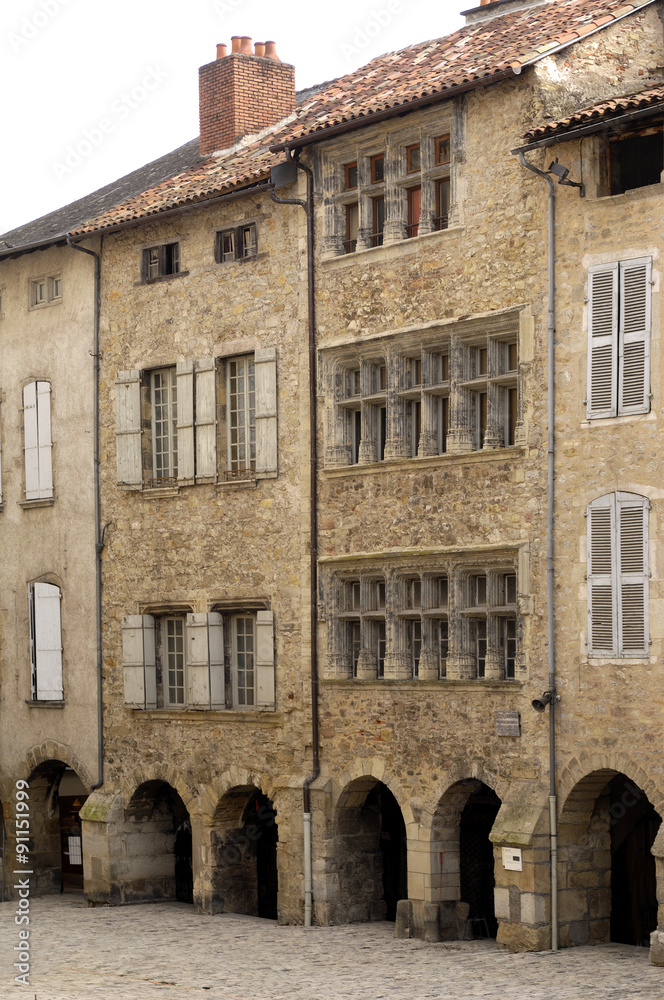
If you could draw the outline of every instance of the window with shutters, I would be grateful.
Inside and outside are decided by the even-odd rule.
[[[651,505],[646,497],[620,492],[602,496],[591,503],[587,510],[588,550],[588,650],[591,657],[641,657],[649,655],[648,603],[648,513]]]
[[[251,355],[216,360],[212,357],[178,362],[176,366],[143,372],[132,370],[118,372],[116,379],[116,447],[118,484],[135,488],[175,488],[201,483],[225,482],[233,480],[274,478],[278,474],[276,348],[259,348]]]
[[[36,701],[62,701],[64,696],[63,691],[63,675],[61,613],[61,591],[59,587],[50,583],[35,582],[28,586],[30,645],[31,680],[31,698]]]
[[[53,497],[52,441],[51,432],[51,384],[45,381],[33,381],[23,387],[23,415],[25,482],[25,501],[45,500]]]
[[[644,413],[650,411],[650,350],[652,263],[648,257],[606,264],[589,268],[588,313],[588,362],[587,415],[589,419]]]
[[[249,609],[237,612],[225,610],[197,613],[176,611],[157,615],[144,614],[124,617],[122,626],[125,691],[125,705],[136,709],[249,710],[274,708],[275,697],[273,616],[271,611]]]

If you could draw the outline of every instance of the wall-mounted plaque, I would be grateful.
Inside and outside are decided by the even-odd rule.
[[[496,729],[497,736],[519,737],[521,735],[520,722],[520,713],[517,711],[495,711]]]

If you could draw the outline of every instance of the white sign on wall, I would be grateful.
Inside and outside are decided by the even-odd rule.
[[[502,849],[503,868],[506,870],[515,871],[523,871],[522,852],[520,848],[504,847]]]

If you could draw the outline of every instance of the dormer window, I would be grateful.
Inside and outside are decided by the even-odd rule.
[[[607,148],[607,160],[609,179],[609,194],[614,195],[641,187],[660,183],[664,165],[663,124],[661,121],[653,124],[644,125],[640,128],[627,131],[609,137]]]

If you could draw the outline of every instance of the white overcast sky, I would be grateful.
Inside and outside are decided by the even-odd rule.
[[[0,92],[2,96],[2,128],[0,234],[71,202],[175,148],[198,135],[198,66],[215,59],[217,42],[229,43],[232,35],[250,35],[254,41],[275,40],[280,59],[295,64],[297,90],[345,74],[383,53],[451,33],[464,23],[459,10],[476,5],[474,0],[334,0],[330,3],[293,0],[287,4],[257,0],[2,0],[0,7]],[[106,120],[106,132],[98,131],[100,121]],[[79,146],[86,155],[71,154]]]

